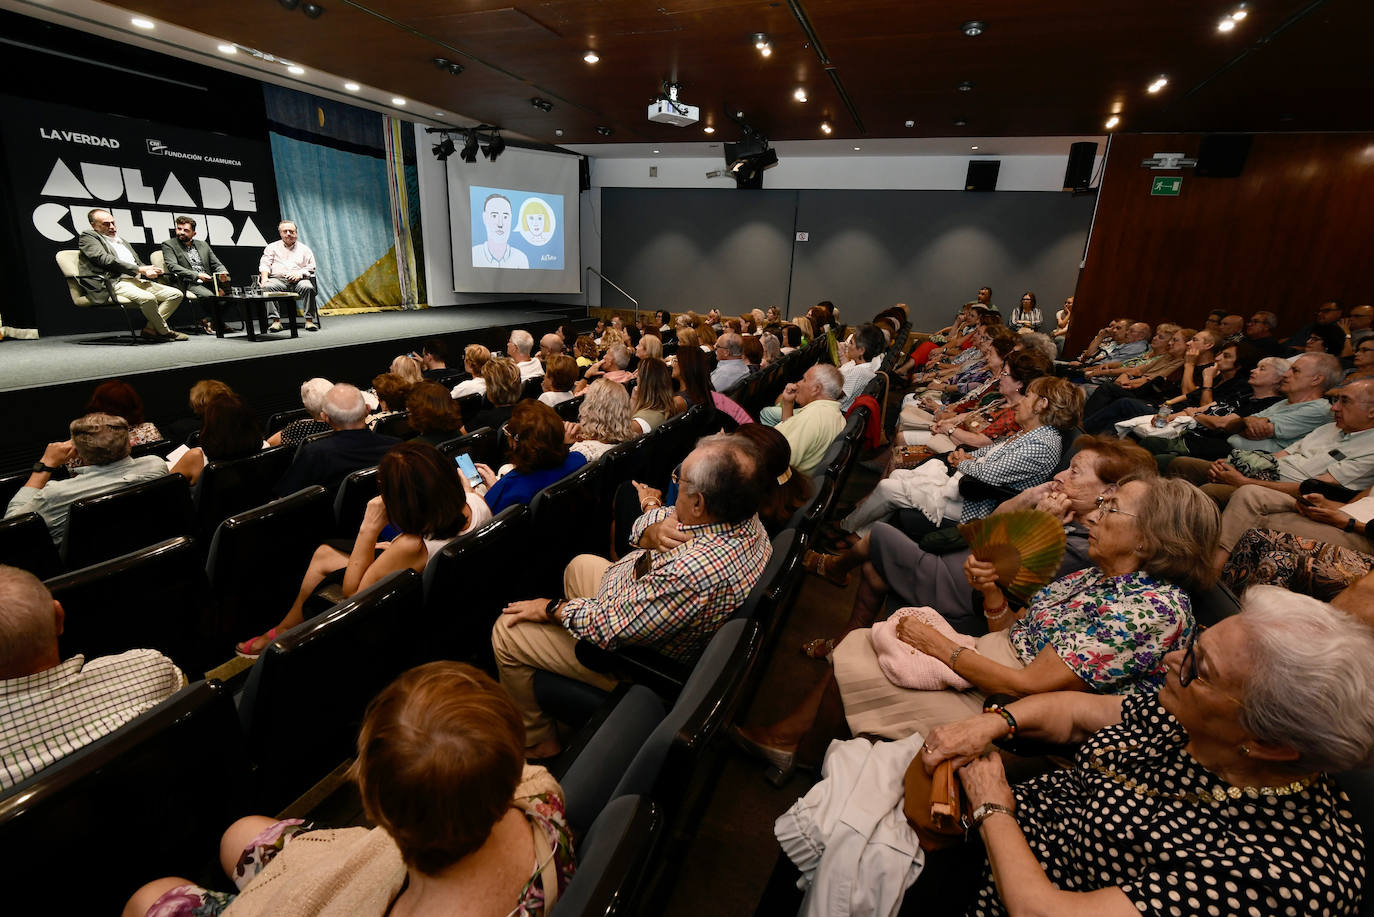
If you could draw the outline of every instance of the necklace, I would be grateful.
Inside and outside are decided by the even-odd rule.
[[[1315,778],[1310,776],[1300,778],[1288,784],[1279,786],[1217,786],[1207,793],[1166,793],[1144,785],[1134,778],[1122,775],[1112,770],[1102,762],[1097,751],[1090,753],[1089,767],[1096,772],[1127,788],[1137,795],[1152,798],[1169,799],[1196,804],[1219,804],[1240,799],[1244,797],[1251,799],[1274,798],[1298,793],[1313,783]],[[1138,747],[1132,743],[1108,747],[1105,751],[1133,751]]]

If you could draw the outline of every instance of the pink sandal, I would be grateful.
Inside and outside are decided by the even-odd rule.
[[[243,658],[256,660],[278,635],[278,628],[274,627],[259,637],[236,644],[236,655]],[[261,647],[255,651],[251,648],[259,640],[265,640]]]

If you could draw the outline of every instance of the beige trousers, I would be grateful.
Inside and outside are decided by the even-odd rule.
[[[1353,533],[1346,533],[1335,527],[1314,521],[1296,512],[1294,497],[1261,486],[1248,485],[1238,488],[1227,504],[1221,520],[1220,547],[1230,552],[1245,532],[1252,528],[1277,530],[1368,553],[1374,553],[1374,545],[1368,537]]]
[[[116,296],[125,298],[140,309],[147,321],[149,328],[158,333],[165,334],[170,332],[167,321],[183,301],[183,293],[173,287],[147,280],[123,278],[115,282],[114,287]]]
[[[926,734],[936,726],[981,714],[985,695],[977,690],[960,692],[949,689],[933,691],[909,689],[894,685],[881,670],[871,642],[869,628],[852,630],[834,650],[831,658],[850,730],[854,735],[872,734],[896,740],[918,732]],[[999,664],[1018,669],[1025,667],[1010,645],[1008,630],[1000,630],[978,638],[973,650]]]
[[[493,626],[492,643],[497,663],[500,682],[513,699],[524,720],[526,748],[557,737],[553,721],[539,708],[533,685],[535,671],[544,670],[575,679],[608,691],[618,683],[615,678],[588,669],[578,661],[575,654],[576,638],[561,626],[547,623],[523,621],[509,627],[503,615]],[[564,597],[570,599],[594,596],[610,561],[593,555],[578,555],[569,564],[564,573]]]
[[[1174,477],[1179,477],[1194,484],[1210,497],[1224,510],[1237,489],[1234,485],[1210,483],[1209,470],[1213,462],[1193,457],[1181,456],[1173,460],[1168,466],[1167,475]]]

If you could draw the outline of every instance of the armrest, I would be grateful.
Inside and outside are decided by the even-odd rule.
[[[671,698],[678,694],[691,670],[691,665],[669,659],[656,651],[643,647],[627,647],[617,650],[605,650],[585,640],[579,640],[575,648],[576,658],[587,668],[648,687],[660,696]]]

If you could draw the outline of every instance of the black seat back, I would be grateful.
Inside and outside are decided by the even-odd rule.
[[[9,503],[25,484],[31,475],[31,471],[25,470],[0,476],[0,507],[7,507]]]
[[[207,583],[198,546],[191,538],[179,537],[110,560],[52,578],[45,583],[66,612],[65,627],[59,641],[64,659],[79,652],[90,658],[141,648],[158,649],[187,673],[200,673],[226,659],[231,647],[206,639],[203,629],[208,606]]]
[[[195,518],[187,480],[179,475],[169,474],[76,501],[71,505],[62,553],[67,569],[75,569],[116,557],[169,538],[194,535],[196,531]]]
[[[452,459],[463,453],[471,455],[473,461],[485,463],[495,468],[499,457],[499,431],[491,427],[481,427],[464,435],[442,442],[438,447],[441,452]]]
[[[555,410],[561,419],[567,422],[577,422],[579,419],[581,406],[586,395],[580,395],[555,405]]]
[[[465,424],[472,418],[482,411],[487,404],[484,394],[471,394],[456,399],[460,409]]]
[[[641,886],[657,853],[663,825],[660,810],[651,800],[640,796],[626,796],[612,801],[601,811],[578,845],[578,871],[556,903],[559,917],[608,917],[612,915],[642,913],[636,903]]]
[[[415,627],[427,635],[427,648],[434,658],[450,658],[469,661],[495,672],[491,646],[491,628],[505,605],[512,600],[536,596],[523,585],[523,579],[502,575],[499,571],[512,570],[514,560],[528,554],[530,512],[526,505],[513,505],[504,509],[484,526],[449,543],[428,564],[424,573],[424,614]]]
[[[0,795],[0,848],[5,851],[7,913],[40,914],[67,910],[52,897],[79,888],[80,910],[110,914],[118,913],[129,896],[155,872],[180,875],[206,884],[212,881],[219,838],[228,825],[251,809],[247,797],[249,773],[232,698],[220,683],[197,681],[162,704]],[[128,857],[120,854],[136,844],[144,868],[131,869]]]
[[[271,415],[265,429],[265,435],[269,437],[273,434],[281,430],[293,422],[311,418],[309,413],[304,407],[292,410],[278,412]]]
[[[344,537],[356,536],[364,515],[368,502],[379,494],[378,467],[370,467],[351,472],[340,485],[333,503],[336,531],[339,536]]]
[[[568,561],[581,552],[609,556],[610,517],[598,511],[602,504],[602,485],[606,465],[593,461],[541,490],[530,503],[533,549],[525,576],[542,586],[537,595],[561,595],[562,573]]]
[[[43,579],[56,575],[62,570],[62,562],[43,519],[35,513],[30,512],[0,521],[0,563],[26,570]]]
[[[150,455],[156,455],[165,459],[177,446],[164,438],[132,446],[130,450],[130,457],[135,459]]]
[[[421,640],[415,628],[415,614],[422,602],[421,576],[410,569],[398,571],[277,638],[259,657],[248,677],[240,699],[239,715],[250,757],[254,761],[260,798],[271,812],[285,805],[354,753],[358,731],[367,705],[380,691],[413,663]]]
[[[542,394],[543,376],[538,376],[526,380],[522,383],[520,399],[536,399]]]
[[[199,531],[208,542],[220,524],[231,516],[267,503],[272,499],[272,490],[292,463],[295,446],[283,445],[266,449],[252,455],[232,460],[208,463],[202,471],[193,492]]]
[[[313,553],[334,529],[331,497],[323,487],[315,485],[227,519],[216,530],[209,549],[206,567],[215,606],[213,628],[220,637],[232,635],[235,641],[256,636],[280,621],[294,600]]]
[[[384,418],[374,426],[374,432],[380,435],[392,436],[398,439],[405,440],[415,437],[418,433],[411,426],[408,421],[408,416],[406,412],[400,412]]]
[[[669,419],[653,432],[654,447],[645,476],[650,479],[639,481],[667,492],[671,473],[693,449],[697,440],[703,435],[704,423],[716,413],[713,405],[695,405],[684,413]]]

